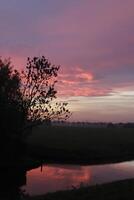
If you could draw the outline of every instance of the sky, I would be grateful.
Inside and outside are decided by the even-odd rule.
[[[59,73],[57,87],[58,93],[57,95],[59,100],[63,100],[69,102],[69,107],[72,112],[72,116],[70,120],[74,121],[115,122],[123,122],[134,121],[134,0],[59,0],[0,0],[0,56],[3,58],[11,58],[13,64],[16,68],[21,69],[25,66],[27,57],[39,56],[43,55],[47,57],[53,64],[61,66]]]

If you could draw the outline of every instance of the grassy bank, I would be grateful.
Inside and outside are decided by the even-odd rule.
[[[27,141],[29,148],[29,152],[33,155],[44,160],[44,161],[55,162],[80,163],[95,163],[110,162],[114,162],[134,159],[134,128],[95,128],[73,127],[53,127],[47,128],[42,126],[33,130],[33,134],[27,139]]]
[[[37,196],[29,198],[29,200],[90,200],[130,200],[134,199],[134,179],[129,179],[131,180],[126,180],[114,182],[106,184],[99,185],[82,188],[70,190],[71,191],[62,191],[53,193],[49,193],[45,195],[39,196]]]

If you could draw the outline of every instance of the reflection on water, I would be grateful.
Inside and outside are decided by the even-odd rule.
[[[31,195],[42,194],[55,191],[80,187],[80,186],[91,185],[95,185],[93,184],[108,182],[130,178],[134,178],[134,162],[126,162],[118,164],[97,165],[91,166],[82,166],[60,165],[44,165],[42,173],[41,168],[37,168],[29,171],[26,174],[26,170],[22,169],[6,168],[1,168],[0,173],[0,199],[5,200],[17,200],[22,199],[23,194],[22,190],[25,189],[27,194]]]
[[[85,185],[93,185],[99,183],[111,182],[112,181],[125,179],[130,178],[134,178],[134,162],[123,162],[125,163],[113,164],[100,165],[88,166],[81,166],[59,165],[44,165],[42,173],[40,168],[34,169],[27,172],[27,185],[25,188],[28,193],[32,195],[39,194],[61,190],[68,189]]]
[[[28,193],[33,194],[40,194],[48,192],[66,189],[69,189],[84,182],[84,183],[87,182],[88,183],[90,179],[90,174],[88,168],[87,169],[83,169],[83,167],[65,166],[55,165],[53,166],[44,166],[43,169],[42,173],[39,168],[32,170],[27,173],[27,185],[26,189]]]

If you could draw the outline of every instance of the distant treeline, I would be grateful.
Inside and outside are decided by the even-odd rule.
[[[116,128],[134,128],[134,123],[130,122],[126,123],[120,123],[104,122],[75,122],[59,121],[54,121],[50,124],[53,126],[69,126],[76,127],[74,126],[84,127],[99,128],[113,128],[111,127]]]

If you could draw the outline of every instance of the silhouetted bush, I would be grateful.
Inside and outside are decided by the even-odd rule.
[[[53,101],[56,97],[56,92],[55,87],[56,79],[59,68],[59,66],[55,66],[50,63],[44,56],[40,57],[35,57],[32,59],[28,58],[26,68],[21,72],[14,70],[11,64],[10,60],[6,60],[2,61],[0,58],[0,152],[3,157],[7,156],[10,158],[18,156],[25,148],[23,142],[24,137],[32,131],[32,127],[39,125],[43,122],[47,122],[46,125],[50,124],[51,120],[56,119],[61,120],[66,119],[70,116],[70,112],[66,107],[68,103],[62,102],[64,103],[59,102],[53,103]]]

